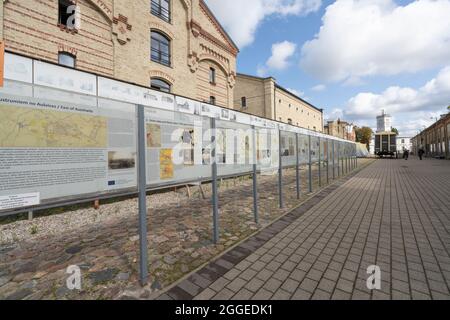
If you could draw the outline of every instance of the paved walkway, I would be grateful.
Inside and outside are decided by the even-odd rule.
[[[324,190],[320,194],[273,225],[226,254],[162,295],[160,299],[428,299],[450,299],[450,161],[409,159],[411,161],[397,160],[380,160],[354,176]],[[381,290],[369,291],[366,285],[367,276],[366,271],[369,265],[379,265],[382,278]]]

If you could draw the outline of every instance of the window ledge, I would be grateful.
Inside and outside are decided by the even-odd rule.
[[[167,20],[164,18],[158,15],[153,13],[150,10],[150,14],[155,17],[158,18],[158,19],[163,21],[168,24],[173,25],[172,20],[172,19]]]
[[[168,68],[173,69],[173,67],[170,63],[170,65],[167,65],[165,64],[151,59],[150,61],[153,63],[155,63],[161,66],[167,67]]]
[[[66,31],[67,33],[76,34],[80,31],[79,30],[75,28],[70,28],[65,25],[58,23],[57,25],[61,31]]]

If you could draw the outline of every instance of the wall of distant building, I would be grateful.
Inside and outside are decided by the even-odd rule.
[[[412,152],[416,155],[421,148],[425,152],[425,156],[430,157],[443,158],[450,159],[450,113],[442,116],[439,120],[429,127],[424,130],[419,134],[412,139]]]
[[[309,103],[278,85],[276,83],[275,79],[271,77],[264,78],[247,75],[239,74],[238,73],[234,90],[235,101],[234,102],[234,109],[260,116],[269,118],[278,121],[319,132],[323,132],[323,111],[315,107]]]

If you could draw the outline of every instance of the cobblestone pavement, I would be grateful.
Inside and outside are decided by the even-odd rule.
[[[328,187],[318,195],[319,200],[313,198],[285,217],[227,253],[166,292],[158,299],[291,299],[295,300],[314,299],[360,299],[450,299],[450,162],[438,160],[411,161],[397,160],[380,160],[337,186]],[[367,267],[377,264],[381,269],[381,290],[371,291],[367,289]]]
[[[309,197],[307,190],[306,168],[302,167],[302,196],[300,200],[296,197],[294,169],[284,170],[283,181],[285,208],[278,208],[277,176],[258,176],[260,224],[256,225],[253,218],[252,181],[244,178],[220,183],[219,199],[220,203],[220,243],[215,245],[211,242],[212,234],[210,191],[205,185],[206,199],[201,199],[198,194],[191,198],[149,210],[148,225],[150,284],[142,289],[138,284],[138,230],[136,204],[128,210],[128,214],[113,219],[96,221],[79,228],[68,228],[66,232],[39,235],[34,233],[32,238],[10,242],[0,243],[0,299],[112,299],[122,297],[132,293],[134,298],[146,298],[176,281],[276,219]],[[71,265],[80,266],[82,273],[82,291],[69,291],[66,285],[67,269]],[[318,171],[315,165],[313,172],[314,189],[318,188]],[[325,185],[326,175],[322,168],[322,185]],[[30,233],[33,233],[33,220],[30,224]],[[42,217],[40,223],[52,217]],[[361,160],[361,164],[371,160]]]

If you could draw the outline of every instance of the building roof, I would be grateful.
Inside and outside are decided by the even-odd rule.
[[[240,51],[239,48],[233,40],[220,23],[219,21],[211,10],[208,6],[204,0],[200,0],[200,4],[214,22],[219,29],[220,33],[228,40],[229,44],[233,46],[237,51],[238,52]]]
[[[425,129],[421,131],[421,133],[416,135],[416,136],[412,138],[415,139],[417,137],[430,130],[434,127],[441,123],[441,122],[445,122],[449,117],[450,119],[450,112],[448,113],[443,115],[442,114],[440,119]]]
[[[323,113],[323,109],[321,109],[317,107],[305,100],[288,90],[280,85],[276,83],[276,79],[275,78],[270,76],[268,77],[260,77],[252,75],[245,74],[241,73],[237,73],[237,76],[241,76],[251,78],[258,80],[264,81],[265,80],[272,80],[275,82],[275,86],[276,88],[281,90],[299,100],[303,102],[309,106],[317,110],[322,113]]]
[[[270,76],[271,77],[261,77],[247,74],[241,73],[238,72],[237,75],[238,76],[246,77],[255,79],[256,80],[262,80],[260,81],[267,80],[271,79],[275,81],[277,80],[275,78]]]

